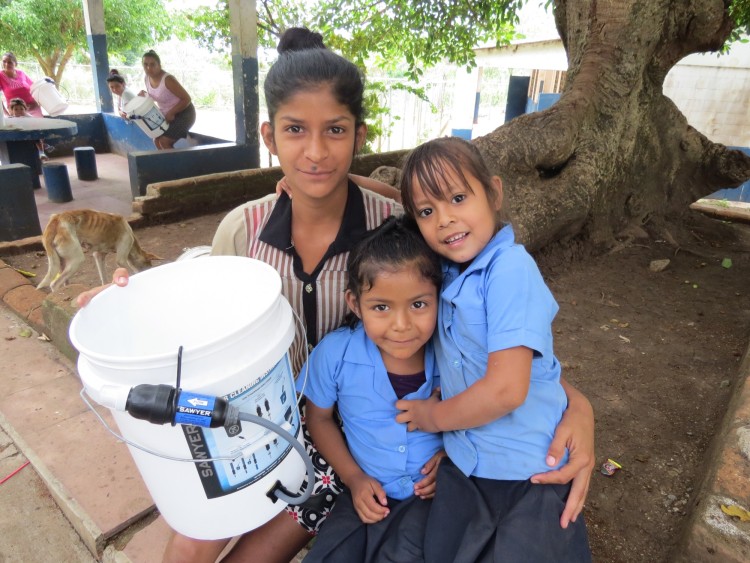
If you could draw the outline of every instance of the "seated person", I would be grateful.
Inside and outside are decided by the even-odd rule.
[[[28,111],[27,103],[21,98],[13,98],[8,102],[10,117],[33,117]],[[44,140],[39,140],[37,143],[37,147],[39,151],[39,158],[42,160],[48,160],[48,157],[45,152]],[[48,145],[47,148],[51,148]]]

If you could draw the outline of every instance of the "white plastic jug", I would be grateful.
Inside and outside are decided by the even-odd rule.
[[[150,96],[136,96],[125,105],[124,110],[128,117],[135,123],[151,138],[156,138],[164,134],[168,128],[168,124],[159,108],[155,105],[155,101]]]
[[[292,428],[288,431],[301,442],[300,420],[288,351],[295,334],[292,309],[281,293],[281,280],[277,272],[264,262],[242,257],[209,257],[166,264],[132,276],[127,287],[108,287],[75,315],[69,330],[70,340],[79,352],[78,369],[87,394],[101,404],[108,405],[105,395],[115,386],[131,387],[142,383],[175,385],[178,349],[182,345],[181,386],[185,390],[227,398],[242,410]],[[195,426],[154,425],[113,409],[112,413],[123,438],[165,455],[196,460],[200,463],[169,460],[130,446],[131,454],[161,514],[172,528],[187,536],[199,539],[217,539],[239,535],[262,525],[286,507],[285,502],[273,502],[265,495],[278,480],[290,491],[297,491],[305,478],[305,464],[299,454],[273,433],[243,421],[239,433],[232,434],[225,428],[208,429]],[[212,457],[230,456],[231,461],[199,461]]]
[[[30,92],[35,101],[52,117],[62,114],[67,109],[69,104],[61,95],[55,86],[55,82],[52,78],[46,77],[36,81],[30,86]]]

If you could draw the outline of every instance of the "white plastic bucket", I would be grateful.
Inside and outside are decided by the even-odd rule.
[[[69,338],[79,352],[78,369],[87,394],[101,404],[108,405],[106,394],[115,386],[131,387],[142,383],[175,385],[178,347],[182,346],[181,388],[192,392],[226,397],[243,411],[261,415],[278,424],[290,423],[290,433],[300,439],[301,430],[288,351],[295,333],[292,309],[282,294],[279,274],[265,263],[244,257],[208,257],[198,260],[184,260],[163,265],[132,276],[127,287],[108,287],[75,315],[70,327]],[[130,447],[131,454],[161,514],[172,528],[186,536],[201,539],[228,538],[259,527],[286,507],[283,501],[272,502],[266,495],[278,479],[291,492],[299,490],[305,476],[305,465],[299,454],[272,432],[243,421],[240,433],[231,437],[225,428],[210,429],[190,426],[155,425],[132,417],[126,412],[111,410],[123,438],[165,455],[196,460],[230,455],[234,461],[192,462],[173,461]]]
[[[52,117],[62,114],[67,109],[69,104],[60,94],[55,86],[54,80],[48,77],[35,81],[30,88],[30,92],[35,101]]]
[[[164,134],[169,128],[164,116],[151,97],[145,96],[136,96],[125,105],[124,110],[129,119],[133,120],[149,137],[156,138]]]

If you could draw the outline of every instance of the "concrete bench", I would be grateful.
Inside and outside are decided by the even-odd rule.
[[[223,172],[227,172],[257,167],[257,148],[233,143],[218,143],[161,151],[156,150],[146,151],[136,151],[128,153],[129,173],[133,198],[145,195],[147,186],[153,183]]]

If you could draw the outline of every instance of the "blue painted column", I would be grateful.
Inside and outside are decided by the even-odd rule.
[[[257,43],[256,0],[228,0],[229,7],[232,55],[235,112],[236,142],[250,148],[251,162],[247,163],[248,168],[256,168],[260,166],[259,145],[259,109]]]
[[[109,69],[106,34],[104,20],[103,0],[82,0],[90,57],[92,62],[93,82],[95,98],[98,112],[114,112],[112,95],[107,85],[106,78],[108,77]]]

